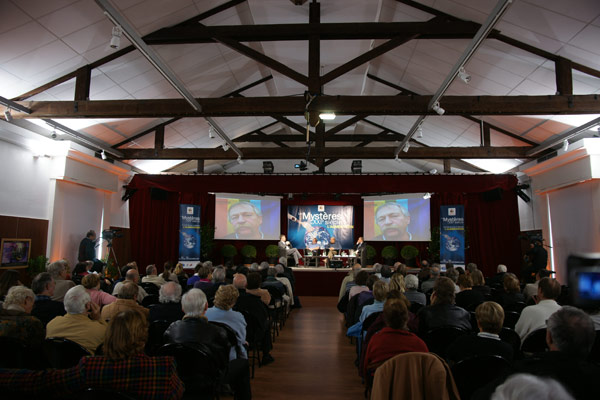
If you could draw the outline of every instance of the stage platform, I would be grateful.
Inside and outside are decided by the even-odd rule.
[[[320,267],[292,267],[296,281],[295,284],[295,295],[302,296],[338,296],[341,283],[351,269],[349,268],[342,268],[336,269]]]

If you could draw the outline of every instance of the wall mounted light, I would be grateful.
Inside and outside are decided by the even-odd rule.
[[[331,112],[324,112],[319,114],[319,118],[322,120],[334,120],[336,116],[335,113]]]

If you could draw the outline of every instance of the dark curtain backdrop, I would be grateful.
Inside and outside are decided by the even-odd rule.
[[[363,225],[362,195],[339,195],[344,192],[360,192],[365,195],[424,192],[432,192],[431,205],[431,226],[439,226],[440,205],[464,205],[467,234],[466,262],[476,262],[486,276],[493,275],[497,264],[506,264],[509,270],[519,274],[520,264],[519,218],[515,188],[518,179],[511,175],[462,175],[458,176],[438,175],[388,175],[262,175],[192,176],[136,175],[127,187],[137,190],[129,202],[130,214],[132,255],[142,269],[153,262],[161,269],[164,262],[168,260],[176,261],[178,253],[178,214],[179,204],[196,204],[201,206],[201,223],[214,225],[215,192],[282,195],[281,230],[287,232],[287,206],[312,204],[345,205],[354,205],[355,239],[362,235]],[[240,250],[246,243],[257,247],[258,261],[265,260],[264,251],[270,241],[238,241],[216,240],[212,257],[214,262],[222,262],[219,249],[225,244],[230,243]],[[484,198],[483,193],[497,188],[502,189],[502,198],[490,201]],[[420,258],[426,258],[429,242],[410,242],[420,250]],[[151,187],[167,191],[163,199],[152,198]],[[391,243],[371,242],[379,254],[382,248]],[[394,243],[399,250],[407,243]],[[293,193],[293,198],[288,198],[288,193]]]

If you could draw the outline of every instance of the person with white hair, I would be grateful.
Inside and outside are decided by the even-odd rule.
[[[73,341],[79,344],[85,348],[93,355],[100,344],[104,341],[107,325],[101,318],[100,308],[97,304],[92,302],[90,296],[82,285],[77,285],[69,290],[65,295],[64,304],[67,314],[63,316],[59,316],[50,321],[46,328],[46,337],[62,337]]]
[[[523,373],[513,375],[502,384],[498,386],[492,395],[491,400],[528,400],[532,399],[541,400],[576,400],[568,392],[562,384],[551,378],[544,378],[529,374]]]
[[[159,293],[159,303],[152,306],[149,313],[149,321],[165,320],[171,322],[172,322],[182,319],[184,315],[181,305],[182,288],[178,283],[172,282],[168,282],[161,286]]]
[[[235,392],[235,398],[241,400],[250,400],[251,396],[248,362],[245,358],[229,361],[229,344],[227,334],[224,328],[209,323],[205,315],[208,308],[208,302],[205,294],[199,289],[191,289],[182,296],[182,308],[185,314],[182,320],[174,321],[165,332],[164,337],[167,343],[185,343],[192,346],[198,344],[205,348],[209,349],[217,368],[223,371],[227,370],[225,381],[231,385]]]
[[[418,286],[419,284],[417,276],[413,274],[407,274],[405,278],[404,277],[406,291],[404,293],[405,297],[412,303],[416,303],[420,304],[424,306],[426,305],[426,297],[424,293],[418,291]]]
[[[507,266],[503,264],[499,264],[497,267],[497,271],[495,275],[493,277],[489,278],[487,282],[488,286],[492,286],[496,285],[498,286],[502,286],[505,274],[507,273]]]
[[[39,319],[31,315],[35,299],[35,295],[31,289],[18,285],[20,286],[14,286],[9,289],[4,302],[0,310],[0,337],[9,337],[17,339],[21,341],[26,345],[35,348],[40,348],[44,338],[44,327]]]
[[[59,260],[50,264],[47,268],[47,272],[51,274],[55,282],[55,286],[53,295],[51,297],[52,300],[62,302],[67,291],[71,288],[75,286],[75,282],[69,279],[68,280],[69,268],[68,264],[66,260]]]
[[[294,305],[294,300],[293,289],[290,280],[284,275],[285,271],[283,265],[279,264],[278,264],[274,267],[276,271],[276,274],[277,272],[276,278],[279,282],[283,283],[286,288],[287,292],[288,297],[289,296],[290,300],[289,305],[292,306]]]

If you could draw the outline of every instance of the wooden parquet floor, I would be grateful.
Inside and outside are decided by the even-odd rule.
[[[276,362],[255,370],[255,378],[251,380],[253,399],[279,399],[283,400],[308,399],[335,400],[340,399],[357,400],[364,399],[364,388],[354,366],[355,354],[355,346],[351,344],[345,334],[342,315],[336,310],[337,297],[300,297],[303,308],[293,310],[284,327],[274,344],[273,356]]]

